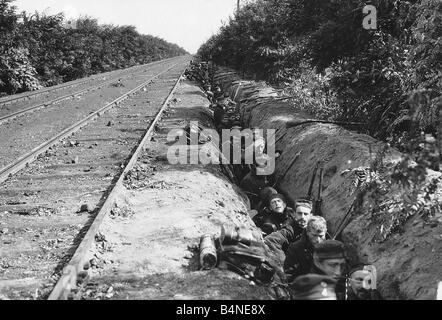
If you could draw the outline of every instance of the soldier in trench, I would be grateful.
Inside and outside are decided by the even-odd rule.
[[[223,107],[224,113],[223,112],[223,117],[221,120],[221,127],[224,128],[231,128],[232,126],[236,126],[241,124],[239,120],[238,115],[236,111],[236,103],[231,99],[229,94],[225,91],[224,97],[220,102],[220,103]]]
[[[281,231],[285,231],[294,230],[290,228],[284,228],[269,235],[264,240],[269,252],[269,258],[275,263],[275,270],[283,269],[283,271],[275,274],[273,290],[278,300],[282,299],[286,300],[293,296],[289,286],[296,278],[305,274],[309,273],[312,267],[313,254],[314,244],[324,241],[326,232],[326,224],[324,218],[316,216],[310,216],[305,229],[301,229],[300,235],[301,239],[290,244],[287,254],[288,259],[285,258],[285,254],[278,243],[275,245],[269,239],[275,241],[274,235],[277,235],[276,239],[281,241]],[[288,283],[289,287],[285,287]]]
[[[305,263],[304,270],[308,270],[308,275],[326,276],[332,278],[335,282],[335,289],[337,300],[382,300],[382,297],[376,287],[376,280],[372,270],[373,267],[362,264],[357,265],[351,269],[347,276],[348,261],[347,261],[345,245],[341,242],[336,240],[325,240],[313,246],[310,265],[308,269],[308,263]],[[303,275],[295,277],[289,286],[293,291],[293,284],[297,282]],[[303,256],[301,251],[300,255],[304,258],[309,257],[308,252]],[[291,279],[287,277],[289,283]],[[292,296],[295,293],[291,292]]]
[[[240,183],[240,187],[248,196],[250,200],[252,209],[256,209],[260,200],[259,195],[262,189],[268,186],[268,181],[266,175],[257,175],[257,168],[265,168],[265,164],[261,163],[259,164],[253,165],[251,171],[242,179]]]
[[[346,298],[348,300],[382,300],[382,296],[376,288],[375,280],[372,274],[369,270],[366,270],[366,265],[360,264],[351,269],[348,275],[347,295]]]
[[[345,246],[342,242],[335,240],[325,240],[314,246],[312,262],[312,266],[309,273],[329,276],[337,280],[335,289],[337,298],[337,300],[346,300],[346,273],[348,265]]]
[[[334,289],[336,296],[336,300],[346,300],[346,279],[345,275],[347,263],[345,248],[342,242],[335,240],[323,240],[325,237],[325,232],[323,237],[320,236],[316,239],[320,241],[315,245],[297,242],[296,249],[291,250],[289,258],[286,262],[284,269],[286,276],[282,281],[288,283],[288,292],[284,290],[284,286],[278,285],[274,288],[276,294],[278,298],[283,298],[287,299],[287,294],[292,299],[305,299],[309,300],[313,298],[299,293],[299,283],[305,281],[304,278],[321,276],[330,278],[334,285]],[[315,216],[309,221],[309,225],[316,224],[315,219],[318,218],[317,222],[324,218]],[[309,239],[307,241],[314,242]]]
[[[291,244],[301,239],[302,236],[305,232],[309,220],[313,217],[312,210],[312,202],[305,199],[300,199],[295,202],[295,210],[293,218],[288,221],[281,229],[270,234],[263,239],[265,243],[272,253],[282,265],[285,259],[285,253]]]
[[[307,274],[297,278],[290,286],[291,290],[292,300],[337,300],[335,289],[336,281],[332,277],[314,274]]]
[[[226,116],[227,118],[229,108],[231,108],[230,104],[235,103],[229,98],[229,94],[225,91],[224,95],[218,98],[214,107],[214,120],[217,130],[220,130],[224,128],[227,128],[226,123]]]
[[[294,212],[292,208],[288,207],[286,201],[285,197],[281,194],[273,194],[268,197],[268,205],[252,219],[258,227],[267,235],[275,231],[280,230],[283,226],[287,224],[289,220],[294,219]]]
[[[302,233],[301,239],[291,244],[287,250],[286,257],[284,264],[284,269],[286,276],[287,282],[291,282],[298,276],[309,273],[313,266],[313,259],[314,247],[324,241],[326,236],[327,230],[326,222],[324,218],[318,216],[314,216],[310,218],[306,227],[306,232]]]

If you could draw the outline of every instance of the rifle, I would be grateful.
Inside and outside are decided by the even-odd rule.
[[[319,165],[320,162],[318,161],[314,169],[310,184],[308,191],[307,196],[306,198],[311,201],[312,199],[313,201],[312,192],[313,186],[316,176]]]
[[[352,202],[352,203],[346,214],[342,220],[341,221],[332,238],[334,241],[338,235],[343,231],[346,226],[346,224],[345,223],[350,214],[351,213],[354,206],[356,204],[357,198]]]
[[[317,199],[315,202],[315,215],[319,216],[323,216],[322,207],[322,189],[323,173],[323,169],[321,166],[320,171],[319,178],[318,195]]]

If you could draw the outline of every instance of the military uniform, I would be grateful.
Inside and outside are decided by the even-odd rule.
[[[290,220],[294,218],[294,212],[292,208],[286,207],[283,213],[279,213],[271,211],[270,209],[266,208],[256,215],[253,220],[258,228],[264,231],[267,235],[275,231],[279,230],[287,224]]]
[[[347,293],[346,300],[383,300],[381,295],[377,289],[374,289],[366,290],[366,293],[364,297],[360,297],[355,294],[350,286],[347,286]]]
[[[284,226],[279,230],[272,233],[265,237],[264,240],[266,244],[279,258],[282,264],[285,259],[285,254],[290,244],[297,241],[301,239],[302,235],[305,233],[305,229],[301,228],[294,218],[289,218],[286,222]]]
[[[309,273],[312,267],[313,263],[313,251],[314,247],[309,240],[306,233],[304,232],[301,237],[301,239],[291,244],[288,249],[286,254],[286,258],[284,262],[284,269],[288,282],[292,282],[296,277]]]
[[[327,240],[315,246],[314,250],[314,254],[318,256],[318,258],[323,259],[336,259],[345,258],[345,248],[343,243],[339,241],[335,240]],[[336,284],[335,289],[337,300],[346,300],[346,277],[344,272],[337,280]],[[326,273],[316,266],[313,262],[313,251],[312,253],[310,273],[315,274],[322,275],[326,275]]]

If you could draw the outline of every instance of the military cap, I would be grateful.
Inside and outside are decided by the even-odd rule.
[[[351,276],[354,272],[359,271],[360,271],[364,270],[365,264],[358,264],[354,266],[353,266],[351,270],[348,273],[349,276]]]
[[[336,300],[335,287],[336,281],[331,277],[323,275],[313,274],[308,274],[297,277],[294,282],[290,284],[290,288],[292,289],[293,299],[298,300],[319,300],[323,299]]]
[[[301,200],[297,200],[295,204],[295,211],[297,207],[304,207],[309,209],[312,210],[313,206],[311,201],[303,199],[299,199]]]
[[[314,246],[314,255],[318,257],[320,260],[345,258],[345,247],[343,243],[339,241],[335,240],[326,240]]]

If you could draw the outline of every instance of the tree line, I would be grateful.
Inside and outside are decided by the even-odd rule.
[[[63,14],[49,15],[37,12],[33,13],[22,12],[18,13],[16,7],[12,5],[14,0],[0,0],[0,96],[38,89],[44,86],[50,86],[95,74],[133,66],[180,55],[188,53],[182,48],[157,37],[139,34],[133,26],[99,25],[96,19],[89,17],[83,17],[77,20],[76,28],[68,28]]]
[[[242,71],[254,78],[264,80],[282,87],[291,95],[295,106],[306,110],[318,118],[363,123],[359,130],[400,147],[423,131],[440,137],[442,131],[441,127],[442,41],[442,2],[438,0],[411,0],[407,1],[387,0],[364,1],[360,0],[258,0],[246,2],[238,13],[223,26],[220,31],[199,48],[198,55],[204,59]],[[363,8],[369,3],[377,8],[377,30],[367,30],[363,28],[364,13]]]

